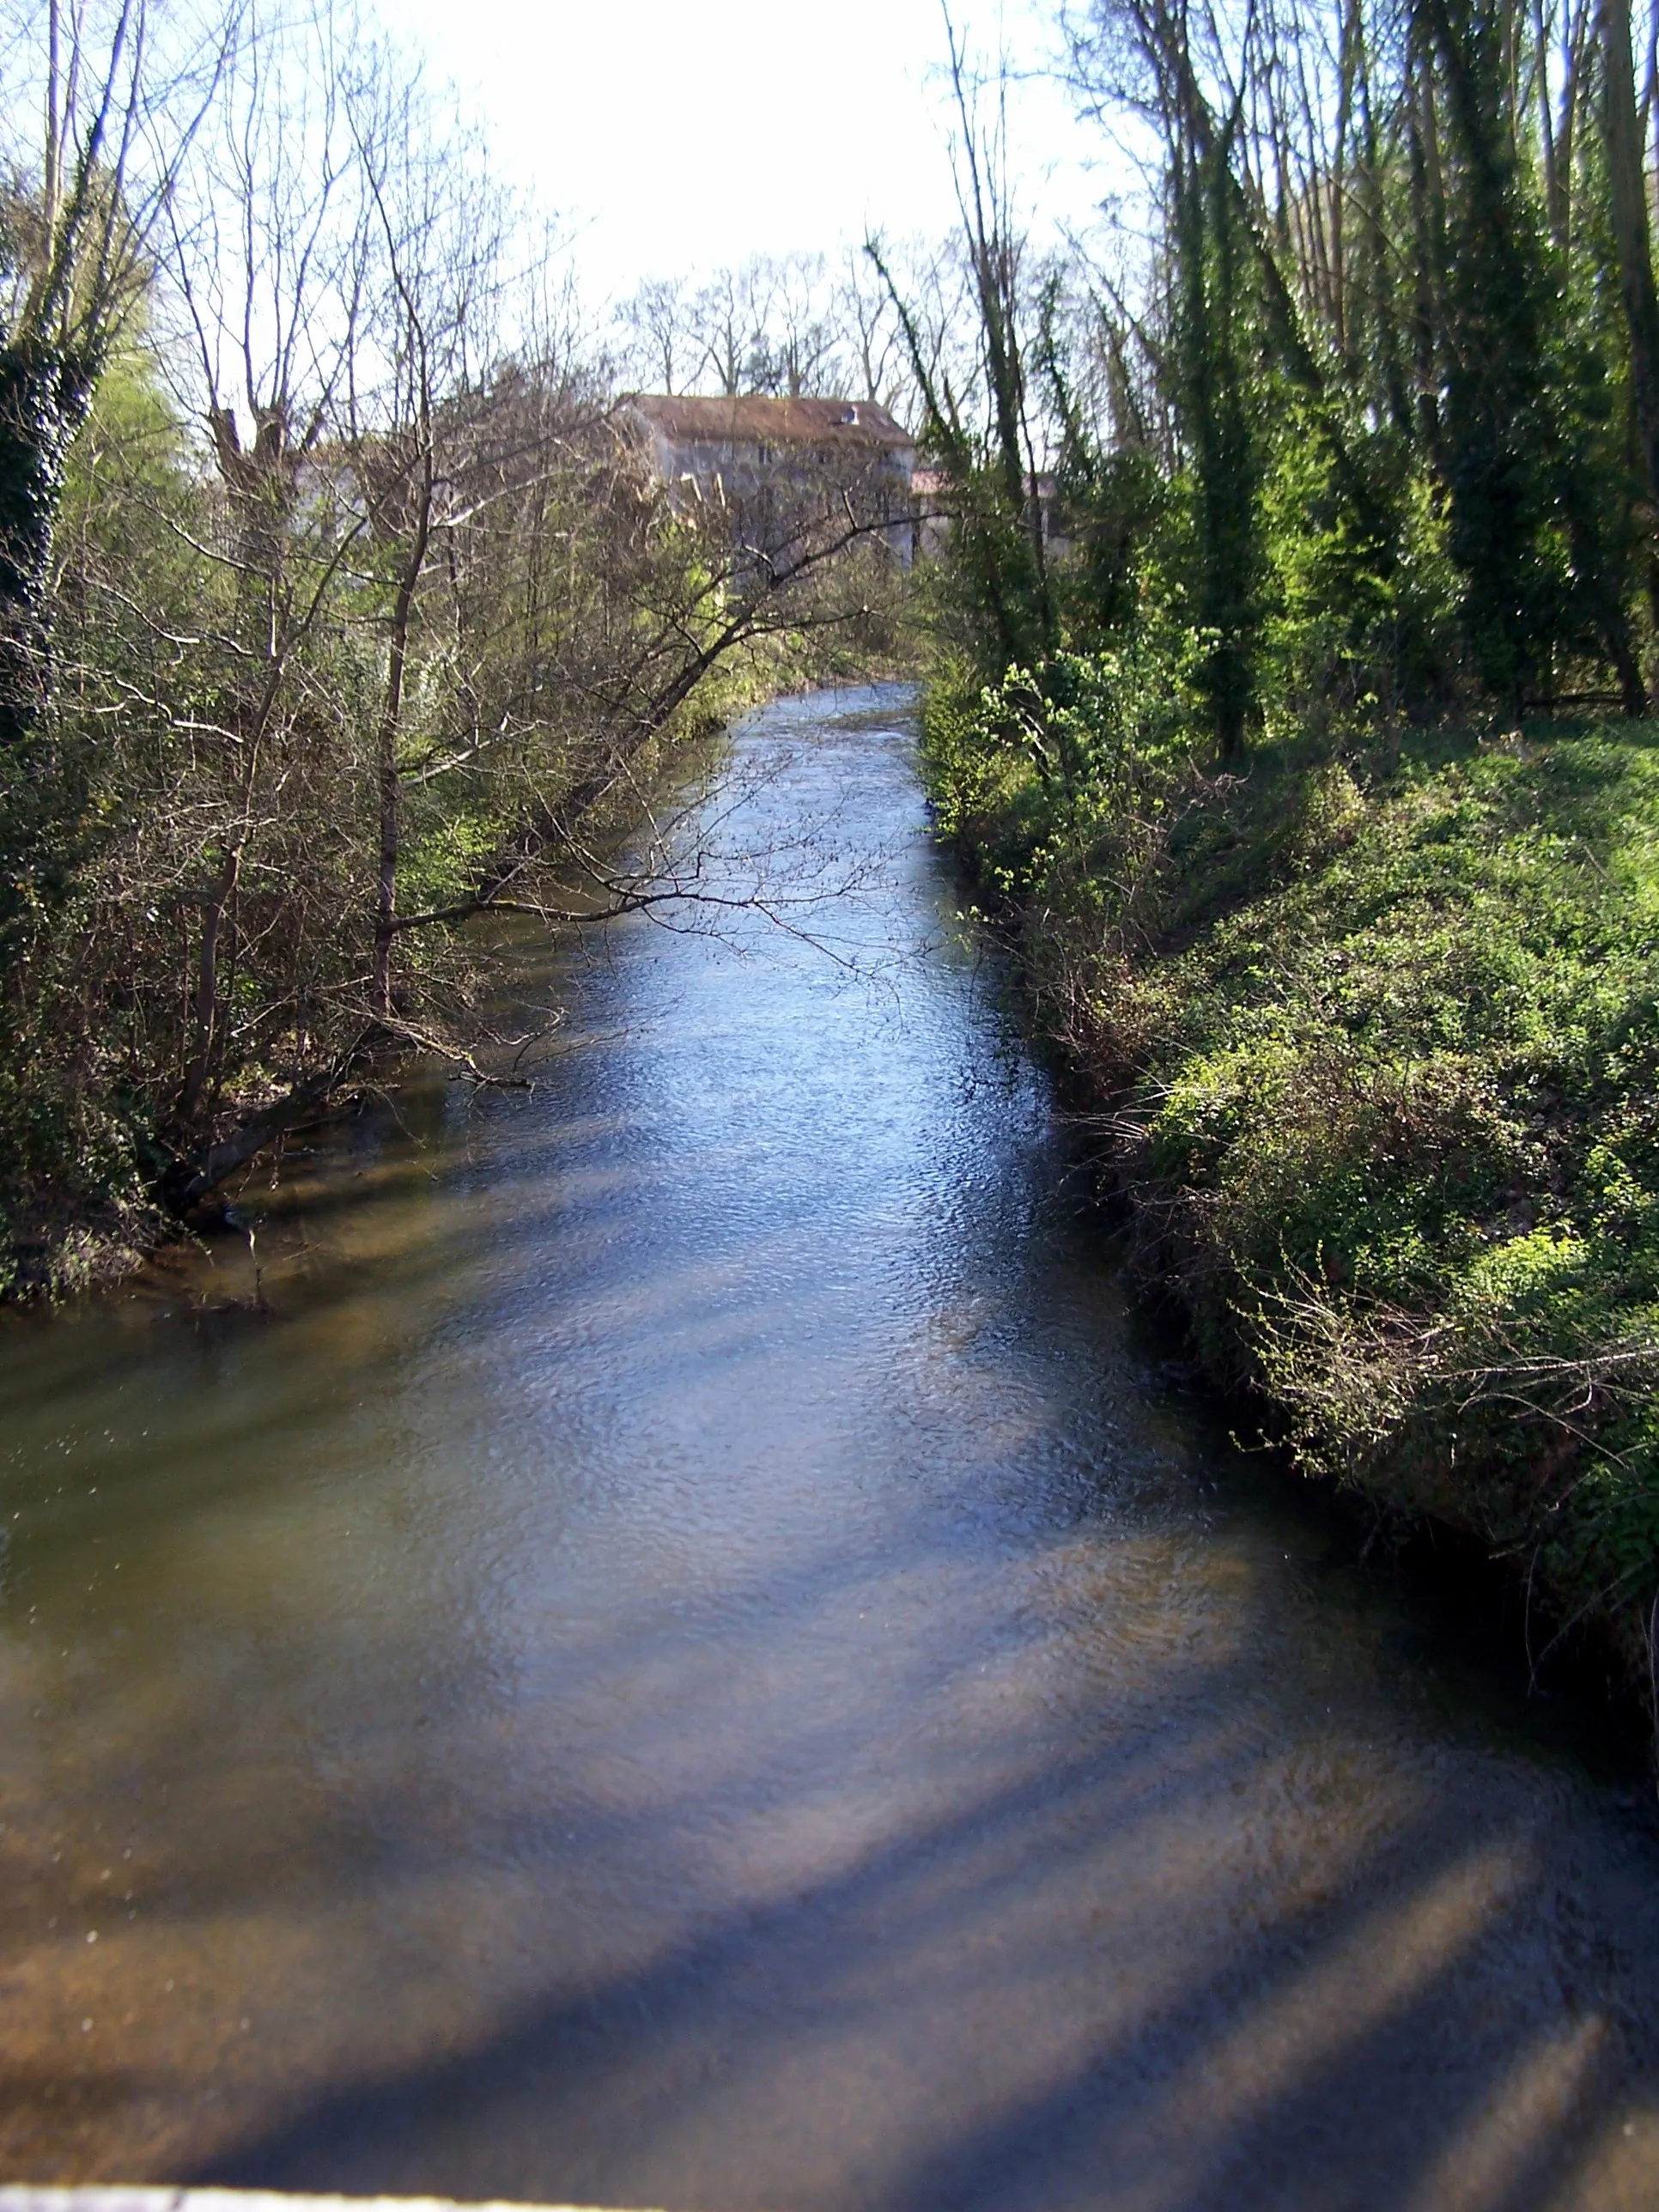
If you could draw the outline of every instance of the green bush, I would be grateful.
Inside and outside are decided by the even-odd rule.
[[[1212,1371],[1256,1395],[1301,1464],[1402,1508],[1435,1512],[1525,1558],[1564,1620],[1593,1614],[1639,1650],[1659,1574],[1659,733],[1650,725],[1558,723],[1486,738],[1465,731],[1262,744],[1242,775],[1212,772],[1182,708],[1179,672],[1096,657],[1043,693],[1021,672],[972,704],[935,698],[927,742],[941,818],[1010,906],[1045,1018],[1109,1098],[1144,1266],[1182,1297]]]

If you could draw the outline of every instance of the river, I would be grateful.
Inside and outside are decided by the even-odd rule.
[[[768,904],[660,908],[552,951],[525,939],[503,952],[503,994],[564,1010],[523,1091],[422,1079],[246,1204],[258,1238],[161,1266],[127,1295],[0,1328],[0,2179],[198,2181],[755,2212],[1611,2207],[1659,2204],[1659,1849],[1638,1789],[1512,1713],[1499,1686],[1440,1649],[1399,1577],[1364,1566],[1175,1391],[1130,1313],[1042,1074],[1021,1048],[927,835],[902,691],[784,702],[744,724],[702,806],[706,893]]]

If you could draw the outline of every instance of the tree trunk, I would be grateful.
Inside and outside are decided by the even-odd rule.
[[[197,1043],[186,1072],[175,1119],[185,1128],[195,1121],[212,1073],[218,1040],[218,951],[223,923],[240,875],[240,841],[226,851],[218,879],[208,900],[204,915],[194,1010]]]
[[[414,599],[424,567],[430,535],[434,473],[429,428],[423,433],[419,505],[413,537],[399,579],[393,613],[386,685],[378,737],[379,864],[376,922],[371,992],[374,1012],[384,1020],[392,1013],[391,959],[397,928],[397,885],[400,845],[400,781],[397,755]]]
[[[1420,450],[1438,468],[1442,449],[1438,368],[1439,338],[1442,316],[1441,276],[1443,266],[1443,199],[1440,190],[1438,149],[1433,137],[1433,93],[1431,62],[1420,44],[1415,52],[1407,100],[1413,273],[1411,319],[1413,364],[1416,401],[1416,435]]]
[[[1656,295],[1640,132],[1635,97],[1629,0],[1601,0],[1601,27],[1605,74],[1606,132],[1611,207],[1631,356],[1632,401],[1648,490],[1653,507],[1650,527],[1659,519],[1659,295]]]

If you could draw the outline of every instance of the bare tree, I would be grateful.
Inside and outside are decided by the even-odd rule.
[[[842,342],[824,256],[805,253],[751,262],[746,273],[747,290],[759,309],[746,381],[752,391],[791,398],[810,395],[840,396],[846,380]]]
[[[647,279],[618,311],[617,319],[626,335],[623,362],[625,375],[644,386],[672,396],[684,388],[686,377],[696,375],[702,353],[692,304],[683,278]]]
[[[398,931],[398,866],[402,845],[402,750],[413,624],[449,481],[441,434],[496,352],[506,222],[503,206],[454,139],[435,149],[413,88],[390,87],[383,77],[353,102],[352,133],[372,209],[382,295],[371,331],[389,369],[377,403],[356,392],[349,433],[354,462],[386,564],[385,670],[374,738],[379,858],[370,1000],[382,1023],[392,1012],[392,954]]]

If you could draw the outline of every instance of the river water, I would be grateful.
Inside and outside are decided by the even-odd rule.
[[[0,2178],[194,2180],[748,2212],[1593,2207],[1659,2204],[1659,1850],[1630,1785],[1579,1764],[1437,1650],[1389,1578],[1357,1567],[1158,1379],[1075,1182],[1043,1079],[1019,1048],[927,840],[902,692],[785,702],[745,725],[703,807],[704,891],[770,905],[662,909],[552,954],[520,943],[503,967],[523,1000],[565,1009],[525,1091],[420,1081],[250,1206],[259,1275],[235,1239],[66,1319],[12,1318],[0,1345]]]

